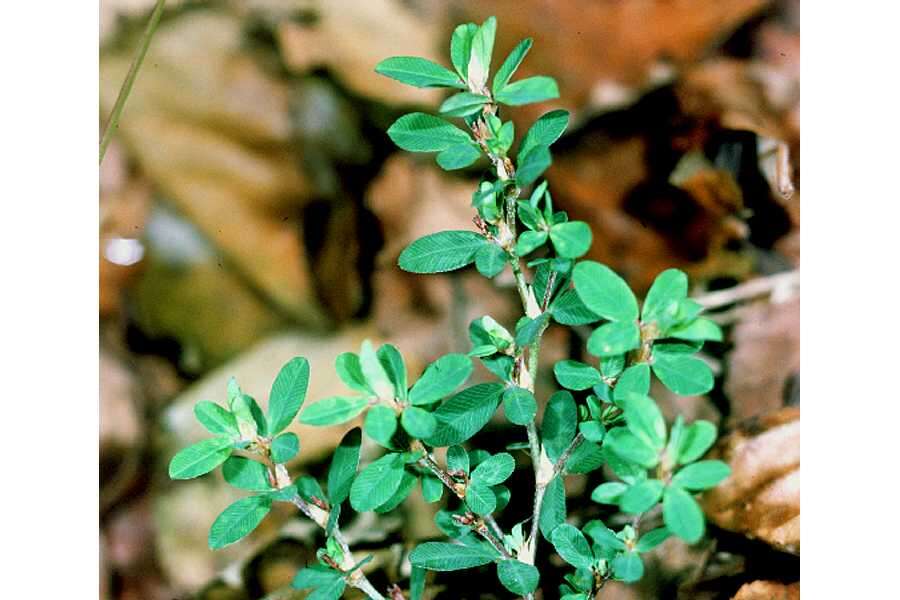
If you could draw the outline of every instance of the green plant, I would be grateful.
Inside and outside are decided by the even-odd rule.
[[[213,523],[208,541],[213,549],[232,543],[254,530],[275,502],[289,502],[325,530],[326,545],[318,551],[320,563],[300,570],[293,585],[313,589],[313,599],[338,599],[349,584],[375,599],[383,598],[360,569],[370,559],[356,560],[339,528],[348,503],[353,511],[389,512],[402,503],[418,483],[427,502],[440,502],[446,487],[454,507],[438,511],[435,523],[451,540],[420,543],[411,552],[410,598],[422,598],[426,571],[450,571],[494,564],[500,583],[513,594],[531,598],[542,582],[535,558],[550,547],[574,569],[558,587],[565,600],[592,598],[608,579],[636,582],[644,573],[641,556],[673,534],[692,544],[704,536],[705,518],[693,494],[712,487],[730,475],[726,463],[700,459],[715,441],[716,427],[703,420],[687,425],[679,416],[669,431],[656,404],[648,395],[652,373],[675,394],[706,394],[713,386],[712,372],[695,354],[707,340],[721,340],[721,331],[712,321],[699,316],[702,306],[689,298],[687,276],[674,268],[658,275],[641,307],[625,281],[605,265],[581,259],[593,241],[589,226],[555,210],[546,182],[534,185],[551,162],[550,146],[564,133],[569,114],[559,109],[541,116],[523,136],[513,161],[514,125],[500,118],[499,105],[520,105],[558,97],[556,82],[545,76],[509,81],[531,46],[531,39],[519,43],[488,83],[496,22],[492,17],[479,26],[469,23],[455,28],[451,43],[453,71],[419,57],[388,58],[375,70],[409,85],[460,89],[440,106],[444,116],[462,118],[465,129],[434,115],[415,113],[400,117],[387,131],[398,147],[415,152],[437,152],[437,163],[445,169],[464,168],[485,155],[493,167],[472,195],[477,231],[442,231],[414,241],[400,254],[399,267],[413,273],[440,273],[474,265],[487,278],[511,268],[525,315],[510,330],[486,315],[469,326],[470,353],[448,354],[431,363],[411,386],[400,350],[388,343],[376,349],[366,341],[358,354],[347,352],[336,359],[336,372],[353,393],[318,400],[299,414],[301,423],[320,426],[340,425],[364,414],[363,426],[349,431],[334,453],[324,490],[312,476],[291,477],[285,464],[299,452],[300,440],[292,433],[281,433],[301,410],[310,374],[307,360],[296,357],[283,367],[272,386],[267,413],[232,380],[228,387],[228,409],[207,401],[196,405],[196,417],[215,436],[181,451],[172,459],[169,476],[179,479],[198,477],[221,465],[226,482],[254,494],[232,504]],[[599,360],[594,364],[562,359],[552,369],[561,388],[548,399],[539,427],[534,393],[542,336],[552,322],[566,327],[594,325],[586,350]],[[590,498],[634,517],[630,524],[614,532],[598,519],[577,527],[566,522],[565,476],[596,471],[605,463],[618,478],[595,487]],[[506,420],[523,428],[522,441],[493,456],[479,447],[464,448],[503,404]],[[531,515],[508,515],[519,520],[508,532],[495,520],[513,495],[533,493]],[[504,484],[516,469],[515,451],[529,454],[534,474],[534,490],[511,489]],[[362,433],[387,451],[359,470]],[[476,358],[498,379],[463,388],[472,372]],[[661,504],[663,526],[641,532],[641,518]],[[445,462],[434,456],[438,448],[446,448]],[[521,264],[542,247],[542,256]]]

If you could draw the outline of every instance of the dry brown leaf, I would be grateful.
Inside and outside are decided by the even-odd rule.
[[[730,401],[732,418],[739,421],[752,417],[769,413],[784,406],[788,392],[787,387],[791,377],[799,373],[800,365],[800,298],[796,297],[786,302],[762,302],[746,306],[742,311],[740,320],[733,330],[732,337],[734,348],[727,357],[729,367],[724,386],[724,390]]]
[[[361,95],[396,104],[420,103],[435,104],[444,93],[434,88],[413,88],[377,74],[373,69],[381,60],[393,56],[420,56],[441,64],[449,65],[449,47],[443,34],[446,7],[443,2],[430,0],[411,3],[394,0],[321,0],[296,3],[306,8],[312,16],[308,24],[289,19],[279,20],[278,37],[285,63],[293,70],[303,72],[325,66],[345,85]]]
[[[708,518],[719,527],[760,539],[780,550],[799,555],[800,549],[800,407],[788,407],[764,417],[743,422],[733,432],[722,438],[711,453],[711,457],[719,457],[731,466],[732,474],[727,480],[704,495],[702,502]]]
[[[489,3],[470,0],[456,0],[464,16],[480,21],[491,15],[497,15],[498,28],[494,62],[498,65],[518,41],[526,37],[535,38],[534,48],[515,76],[550,75],[558,80],[561,96],[557,104],[576,111],[591,103],[601,108],[630,103],[643,89],[671,76],[664,64],[680,65],[697,59],[711,46],[721,41],[740,24],[768,4],[770,0],[697,0],[606,2],[591,0],[572,0],[562,3],[551,0],[501,0]],[[532,120],[551,105],[547,103],[524,107],[517,119]]]
[[[787,585],[779,582],[758,580],[751,583],[744,584],[738,591],[732,600],[800,600],[800,586],[799,582]]]
[[[301,229],[297,224],[300,208],[308,201],[309,185],[296,167],[297,155],[291,147],[287,85],[269,75],[241,50],[241,20],[225,11],[189,11],[163,23],[157,31],[122,118],[118,136],[145,175],[230,258],[247,279],[287,313],[316,327],[324,322],[304,252]],[[131,60],[134,44],[123,44],[101,54],[101,113],[108,114]]]

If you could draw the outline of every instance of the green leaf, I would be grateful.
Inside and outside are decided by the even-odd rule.
[[[449,470],[462,472],[468,475],[470,471],[470,462],[469,455],[463,447],[458,445],[453,445],[448,448],[447,453],[447,464]]]
[[[579,423],[579,431],[587,440],[598,443],[602,442],[606,434],[606,429],[603,424],[598,421],[586,421]]]
[[[306,597],[306,600],[338,600],[342,597],[347,585],[346,581],[342,577],[316,589]]]
[[[240,434],[235,416],[230,412],[218,404],[208,401],[200,401],[194,407],[194,414],[198,421],[211,433],[217,435],[225,435],[239,438]]]
[[[479,27],[473,23],[468,23],[457,26],[454,31],[451,38],[451,60],[456,70],[463,79],[467,79],[467,70],[471,54],[472,40]]]
[[[590,247],[592,240],[592,235],[591,230],[587,223],[579,221],[571,221],[555,224],[550,231],[550,238],[558,255],[566,258],[573,259],[578,258],[585,254]]]
[[[481,156],[481,152],[478,146],[470,142],[455,144],[442,151],[437,155],[436,160],[439,166],[445,170],[455,170],[465,168],[475,163]]]
[[[314,564],[310,566],[302,569],[296,574],[291,586],[297,589],[318,588],[329,585],[337,580],[342,580],[342,574],[332,568],[319,564]]]
[[[557,475],[548,485],[545,491],[544,499],[541,508],[539,520],[539,527],[542,534],[546,539],[551,540],[551,535],[555,528],[565,521],[566,515],[566,503],[565,488],[562,475]]]
[[[619,503],[621,510],[626,513],[635,514],[639,514],[645,512],[654,506],[659,500],[662,495],[665,486],[662,481],[654,479],[650,479],[632,485],[621,497]]]
[[[443,494],[444,485],[438,478],[426,475],[421,478],[422,495],[424,500],[428,503],[438,502],[441,498]]]
[[[239,500],[231,504],[216,518],[211,527],[208,538],[208,544],[211,549],[219,549],[238,541],[253,531],[260,523],[268,513],[271,507],[271,499],[266,496],[250,496]]]
[[[394,388],[394,397],[404,401],[407,399],[407,393],[408,385],[406,368],[401,354],[397,348],[391,344],[384,344],[377,350],[377,357],[383,369]]]
[[[611,565],[615,578],[627,583],[637,581],[642,578],[644,571],[644,566],[641,558],[638,553],[633,551],[620,554],[613,558]]]
[[[515,460],[510,454],[503,452],[494,455],[479,464],[471,473],[471,482],[483,484],[490,486],[496,485],[504,482],[511,476],[515,468]]]
[[[240,456],[231,456],[225,462],[222,468],[223,476],[226,482],[237,488],[250,491],[268,491],[272,489],[269,480],[267,468],[262,463]]]
[[[638,316],[638,309],[637,300],[625,281],[613,271],[604,265],[591,261],[583,261],[576,265],[573,272],[573,279],[576,291],[578,295],[588,309],[604,318],[614,321],[635,321]]]
[[[515,339],[516,345],[521,348],[531,345],[538,337],[544,329],[549,321],[550,316],[549,313],[543,313],[533,319],[524,316],[517,325],[522,325],[517,328]]]
[[[536,567],[516,560],[501,560],[497,566],[497,572],[498,578],[504,587],[512,593],[520,595],[525,595],[534,591],[537,587],[539,580],[539,573]]]
[[[559,384],[563,387],[572,390],[581,391],[586,390],[602,382],[601,376],[598,370],[587,364],[578,361],[570,360],[564,360],[556,363],[554,367],[554,373]]]
[[[482,545],[472,546],[443,542],[426,542],[416,547],[409,555],[410,562],[413,566],[435,571],[455,571],[484,565],[491,562],[497,558],[497,552]]]
[[[524,187],[530,185],[536,181],[552,163],[552,157],[548,147],[543,145],[538,145],[529,149],[527,153],[520,152],[518,156],[516,176],[516,181],[519,186]]]
[[[472,141],[468,133],[456,126],[441,118],[423,113],[411,113],[401,117],[391,125],[387,132],[392,141],[401,149],[413,152],[440,152],[454,145],[468,143]]]
[[[409,392],[409,399],[412,405],[426,405],[437,401],[451,393],[466,381],[471,374],[473,367],[470,357],[460,354],[449,354],[440,358],[428,366]]]
[[[672,306],[687,296],[688,290],[688,280],[685,273],[677,269],[668,269],[657,275],[646,297],[642,311],[642,321],[648,323],[657,320]]]
[[[635,463],[646,468],[651,468],[656,466],[659,460],[657,452],[649,445],[637,437],[630,431],[620,426],[609,431],[603,447],[608,448],[622,459],[631,462]]]
[[[178,452],[172,459],[169,465],[169,477],[173,479],[191,479],[208,473],[226,461],[232,452],[233,442],[231,438],[224,436],[219,436],[212,438],[206,439],[185,448]]]
[[[305,500],[312,502],[326,499],[327,497],[317,480],[311,476],[307,475],[303,475],[296,479],[296,488],[299,495]]]
[[[340,505],[348,496],[355,476],[359,461],[361,441],[361,431],[358,427],[352,429],[345,434],[340,443],[334,451],[327,475],[328,498],[332,505]]]
[[[392,511],[398,506],[407,498],[414,487],[418,477],[405,469],[402,474],[400,485],[388,501],[374,509],[377,513],[386,513]]]
[[[234,402],[234,400],[242,395],[242,391],[235,377],[231,376],[228,380],[227,385],[227,392],[229,405]]]
[[[477,30],[472,39],[472,47],[467,69],[467,81],[471,89],[478,89],[484,86],[488,79],[496,30],[496,21],[495,17],[489,17]]]
[[[505,251],[499,246],[495,244],[489,244],[482,247],[476,254],[475,261],[477,270],[485,277],[492,278],[501,273],[507,261],[507,256]]]
[[[533,124],[524,137],[519,147],[518,153],[521,156],[525,154],[532,148],[538,146],[549,146],[559,139],[567,127],[569,119],[569,113],[564,110],[555,110],[544,114]]]
[[[699,318],[691,322],[675,327],[667,331],[667,337],[692,341],[712,341],[721,342],[723,339],[722,329],[714,321],[704,318]]]
[[[496,73],[493,80],[492,88],[492,92],[496,95],[504,89],[532,46],[533,41],[530,37],[519,42],[511,52]]]
[[[298,413],[305,399],[309,378],[309,363],[305,358],[295,357],[286,363],[279,372],[272,386],[269,398],[267,423],[269,435],[274,435],[285,429]]]
[[[700,420],[693,423],[685,429],[678,446],[675,450],[675,454],[678,464],[685,464],[695,461],[704,455],[709,449],[715,441],[717,432],[715,425],[707,421]]]
[[[255,412],[256,403],[251,397],[245,394],[239,394],[230,401],[230,408],[236,419],[242,439],[251,439],[258,434],[263,435],[263,432],[259,431],[260,427]],[[261,419],[265,425],[265,418]]]
[[[554,319],[559,323],[565,325],[583,325],[593,323],[602,319],[586,307],[574,289],[570,289],[559,295],[551,305],[550,311]]]
[[[607,378],[616,378],[623,372],[626,360],[624,355],[620,355],[603,358],[599,360],[601,373]]]
[[[719,460],[705,460],[688,465],[679,470],[672,479],[672,484],[677,485],[685,489],[695,491],[705,490],[716,486],[731,475],[731,468],[725,463]]]
[[[286,463],[299,453],[300,445],[298,436],[292,432],[286,432],[279,435],[272,440],[271,449],[272,460],[276,463]]]
[[[419,439],[424,439],[433,435],[437,427],[437,420],[431,413],[421,408],[412,406],[405,408],[401,416],[401,422],[403,427],[411,437]]]
[[[575,527],[564,522],[554,529],[551,537],[553,546],[561,558],[574,567],[579,568],[590,569],[593,562],[593,555],[591,551],[589,543],[582,533]]]
[[[619,551],[626,549],[626,543],[620,538],[600,520],[592,520],[583,527],[584,532],[592,538],[599,546]]]
[[[645,396],[649,393],[650,385],[650,367],[646,364],[636,364],[624,370],[616,383],[613,394],[615,403],[624,407],[627,396],[632,393]]]
[[[702,360],[687,354],[660,352],[654,347],[652,368],[654,373],[664,385],[676,394],[687,396],[701,395],[707,393],[713,388],[714,380],[712,373],[708,365]]]
[[[335,368],[338,375],[343,382],[350,388],[365,394],[369,394],[374,395],[374,391],[369,386],[362,371],[359,356],[351,352],[345,352],[338,356],[335,363]]]
[[[591,499],[596,502],[603,504],[618,504],[620,498],[628,488],[627,484],[620,482],[606,482],[596,487],[591,494]]]
[[[368,399],[360,397],[335,396],[326,398],[307,407],[300,416],[300,422],[309,425],[323,426],[341,424],[358,416],[368,405]]]
[[[393,448],[391,440],[397,429],[397,416],[394,410],[384,404],[375,406],[369,410],[364,421],[363,428],[366,434],[380,445],[386,448]]]
[[[599,445],[590,441],[583,441],[573,450],[564,467],[566,473],[573,474],[586,474],[599,468],[605,463],[605,455]]]
[[[593,331],[587,342],[587,348],[590,353],[599,357],[610,357],[622,354],[640,347],[640,332],[637,324],[633,322],[617,322],[613,321],[602,325]]]
[[[519,236],[516,246],[516,254],[521,257],[527,255],[544,244],[548,238],[548,233],[545,231],[524,231]]]
[[[482,483],[472,482],[467,486],[465,500],[467,505],[471,511],[479,515],[488,515],[496,510],[496,497],[490,486]]]
[[[410,585],[410,600],[422,600],[424,593],[426,582],[426,570],[417,566],[413,566],[411,570]]]
[[[472,263],[478,250],[487,243],[485,239],[477,233],[469,231],[443,231],[419,238],[404,249],[399,258],[399,266],[406,271],[416,273],[437,273],[455,270],[466,266]]]
[[[433,414],[438,422],[437,432],[426,441],[430,445],[438,447],[447,446],[461,443],[474,435],[484,427],[490,419],[499,404],[499,397],[503,390],[503,385],[498,383],[484,383],[467,388],[443,402]]]
[[[652,530],[641,536],[635,548],[638,552],[643,553],[652,550],[671,536],[671,532],[665,527],[662,527]]]
[[[513,143],[515,135],[515,126],[513,121],[508,121],[503,124],[496,136],[496,142],[499,146],[503,154],[507,152]],[[489,139],[488,144],[494,143]]]
[[[555,461],[572,441],[575,435],[577,427],[577,408],[572,394],[567,391],[558,391],[551,396],[545,409],[541,426],[541,437],[548,456],[551,461]]]
[[[658,451],[662,450],[665,445],[666,437],[666,430],[664,418],[655,402],[647,396],[631,394],[626,398],[624,413],[628,429],[645,444]]]
[[[553,78],[545,76],[534,76],[508,84],[495,95],[495,101],[512,106],[519,106],[559,98],[559,92],[557,84]]]
[[[350,493],[350,503],[354,510],[361,512],[373,510],[389,501],[400,486],[404,473],[404,464],[401,454],[389,453],[366,466],[358,475],[352,483]]]
[[[513,387],[506,390],[503,395],[503,399],[504,409],[506,417],[511,423],[519,425],[527,425],[533,421],[536,415],[537,409],[536,399],[532,393],[524,388]]]
[[[670,531],[690,544],[695,543],[701,539],[705,530],[705,521],[701,508],[690,494],[674,484],[666,489],[663,499],[663,514],[665,525]]]
[[[362,343],[360,351],[360,365],[364,376],[369,386],[380,399],[392,399],[396,397],[396,388],[381,359],[379,353],[376,352],[370,340],[366,339]]]
[[[385,59],[375,66],[376,72],[411,86],[422,88],[433,87],[445,87],[462,88],[466,87],[459,77],[447,68],[426,59],[418,57],[397,56]]]
[[[461,92],[446,99],[441,105],[439,111],[446,116],[463,117],[475,114],[481,111],[485,103],[491,99],[481,94],[476,94],[469,92]]]

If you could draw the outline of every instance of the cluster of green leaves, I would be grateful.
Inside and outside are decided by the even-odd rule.
[[[413,241],[399,256],[399,267],[414,273],[443,273],[471,266],[490,279],[510,268],[526,314],[508,328],[487,314],[470,322],[470,352],[440,356],[411,383],[404,359],[396,346],[363,343],[358,353],[346,352],[335,360],[336,372],[351,392],[318,400],[301,411],[310,372],[305,359],[293,359],[278,374],[269,399],[268,415],[233,382],[228,385],[229,408],[207,402],[197,405],[197,418],[216,436],[177,453],[169,469],[173,478],[197,477],[221,465],[227,482],[255,494],[228,507],[213,523],[209,545],[217,549],[253,531],[275,501],[293,502],[326,529],[326,545],[319,550],[319,563],[299,571],[294,587],[312,589],[315,600],[338,599],[348,584],[360,587],[360,574],[339,535],[340,508],[346,499],[356,512],[395,510],[418,485],[426,502],[439,502],[448,488],[450,501],[435,515],[436,524],[450,541],[427,541],[411,551],[411,600],[421,598],[426,571],[452,571],[495,564],[498,581],[511,593],[531,597],[541,581],[533,559],[541,535],[573,569],[558,589],[565,600],[590,599],[605,580],[637,581],[644,572],[641,556],[674,534],[691,544],[702,538],[706,523],[694,495],[718,484],[731,473],[721,461],[700,460],[716,439],[715,425],[701,420],[688,425],[678,416],[670,430],[649,394],[652,375],[676,394],[695,395],[710,392],[714,379],[708,365],[696,355],[707,341],[721,341],[721,331],[689,296],[686,274],[672,268],[658,275],[642,305],[622,278],[603,264],[583,259],[593,242],[589,226],[555,210],[547,182],[538,180],[552,162],[550,147],[564,133],[570,115],[559,109],[541,115],[515,147],[515,125],[500,118],[500,105],[515,106],[557,98],[557,84],[548,76],[511,80],[533,42],[520,41],[497,70],[489,87],[496,23],[492,17],[480,25],[469,23],[455,28],[450,44],[451,69],[421,58],[396,56],[379,63],[377,72],[412,86],[457,89],[440,107],[443,117],[463,119],[464,129],[442,118],[418,112],[400,117],[387,132],[399,147],[414,152],[436,152],[438,165],[446,169],[465,168],[484,156],[493,169],[481,179],[472,199],[479,231],[441,231]],[[291,479],[284,464],[300,451],[297,435],[282,432],[298,413],[301,424],[335,426],[361,418],[363,427],[351,429],[335,452],[324,489],[310,476]],[[594,327],[586,345],[589,361],[561,360],[552,369],[561,388],[548,399],[541,418],[533,389],[541,336],[550,325]],[[614,506],[636,520],[615,532],[598,519],[579,527],[568,522],[564,478],[596,471],[606,464],[619,480],[601,483],[590,495],[595,502]],[[507,534],[495,523],[515,492],[505,484],[516,469],[518,450],[526,450],[535,466],[535,515],[522,515]],[[522,429],[522,440],[495,454],[466,444],[489,423],[501,404],[506,420]],[[385,451],[359,469],[363,434]],[[497,381],[468,385],[474,360],[480,361]],[[644,515],[662,514],[660,526],[642,533],[637,525]],[[436,450],[446,448],[446,466],[435,460]],[[528,282],[522,262],[532,271]]]
[[[174,479],[192,479],[208,473],[221,466],[224,480],[234,487],[254,493],[231,504],[213,522],[209,536],[209,547],[217,549],[238,541],[254,530],[270,511],[273,501],[290,501],[294,488],[288,484],[287,472],[283,465],[297,455],[300,449],[300,440],[295,433],[284,431],[296,416],[305,399],[310,374],[307,360],[298,356],[284,365],[273,383],[269,397],[268,414],[264,414],[256,400],[243,392],[233,377],[228,384],[228,408],[210,401],[203,401],[194,406],[196,419],[214,436],[182,449],[174,456],[169,465],[169,476]]]

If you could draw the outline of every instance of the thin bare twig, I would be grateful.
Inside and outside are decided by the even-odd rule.
[[[102,164],[107,148],[118,127],[119,122],[126,101],[130,94],[135,80],[144,60],[151,41],[159,23],[165,4],[166,0],[157,0],[156,4],[140,42],[135,56],[123,82],[107,122],[99,146],[99,162]]]
[[[800,270],[793,270],[787,272],[756,278],[733,287],[708,293],[693,298],[707,309],[713,309],[748,300],[759,296],[770,295],[776,299],[788,296],[793,297],[800,286]]]

